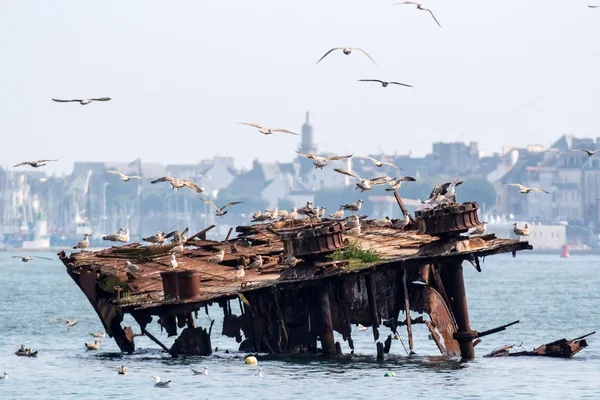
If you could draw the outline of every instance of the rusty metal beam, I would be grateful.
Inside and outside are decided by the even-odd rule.
[[[365,283],[367,290],[367,294],[368,300],[371,319],[371,322],[374,340],[377,341],[379,338],[379,333],[378,328],[380,324],[380,319],[378,313],[374,287],[371,275],[365,275]]]
[[[314,297],[316,304],[316,315],[318,328],[318,332],[321,342],[323,354],[326,356],[333,356],[337,354],[333,332],[333,324],[331,315],[329,295],[329,284],[324,284],[316,287],[315,286]]]
[[[449,297],[452,301],[451,307],[457,324],[459,336],[471,333],[471,329],[468,311],[462,264],[454,263],[456,264],[448,264],[444,265],[444,276],[445,280],[444,285]],[[461,357],[466,360],[474,359],[475,355],[473,343],[471,340],[459,342],[461,351]]]
[[[406,318],[406,324],[407,328],[410,354],[414,354],[413,349],[413,344],[412,329],[410,313],[410,306],[408,290],[407,283],[407,270],[406,267],[403,271],[403,284],[404,298]]]

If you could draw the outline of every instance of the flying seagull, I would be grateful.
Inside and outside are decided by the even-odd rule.
[[[424,6],[420,3],[409,1],[403,1],[405,2],[395,3],[391,5],[416,5],[416,6],[418,10],[427,11],[430,13],[434,20],[441,29],[441,26],[437,19],[435,17],[431,10],[427,8],[423,7]]]
[[[384,178],[380,177],[371,179],[364,179],[357,175],[358,174],[353,174],[345,170],[336,168],[334,171],[349,176],[354,177],[360,181],[356,184],[357,189],[361,189],[361,192],[371,190],[373,185],[374,186],[385,183]]]
[[[403,182],[412,182],[416,181],[416,179],[412,177],[406,176],[403,177],[391,180],[387,182],[390,187],[385,189],[387,191],[398,191],[402,185]]]
[[[69,319],[57,317],[58,318],[53,318],[49,321],[56,321],[58,320],[65,321],[65,323],[69,328],[75,326],[80,320],[73,319]]]
[[[13,256],[10,258],[20,258],[22,262],[28,262],[35,258],[48,260],[52,260],[51,258],[35,256]]]
[[[242,202],[238,202],[236,201],[227,203],[227,204],[222,207],[218,207],[212,202],[208,200],[201,198],[200,198],[202,201],[208,204],[214,208],[215,208],[215,215],[221,217],[222,217],[229,211],[223,211],[225,208],[234,205],[244,203]]]
[[[102,101],[100,102],[109,101],[112,99],[109,97],[102,97],[100,98],[80,99],[74,99],[68,100],[56,99],[52,98],[53,101],[58,102],[77,102],[81,104],[82,105],[86,105],[94,101]]]
[[[29,165],[34,168],[38,168],[42,166],[46,165],[47,162],[50,162],[59,161],[55,159],[53,160],[45,159],[41,159],[43,160],[29,161],[25,161],[17,164],[13,167],[17,167],[25,165]]]
[[[377,64],[373,59],[367,52],[360,48],[356,47],[335,47],[330,50],[323,55],[317,62],[317,64],[333,51],[338,50],[342,50],[345,55],[350,55],[352,51],[353,50],[357,50],[363,52],[376,66]]]
[[[600,8],[600,5],[588,5],[589,8]]]
[[[143,177],[139,176],[129,176],[122,173],[118,171],[114,170],[107,170],[107,172],[112,174],[119,175],[120,179],[126,182],[130,181],[132,179],[143,179]]]
[[[380,168],[384,165],[387,165],[396,168],[400,170],[404,170],[403,169],[390,162],[383,162],[376,159],[372,157],[368,156],[356,156],[359,158],[368,159],[372,161],[378,168]]]
[[[168,182],[172,185],[173,189],[179,190],[180,188],[187,187],[192,190],[198,193],[203,193],[205,189],[199,186],[191,180],[181,179],[169,176],[165,176],[150,182],[153,184],[164,182]]]
[[[408,87],[412,87],[414,86],[398,82],[392,81],[389,82],[376,79],[360,79],[357,81],[362,82],[377,82],[381,84],[384,88],[391,84],[399,85]]]
[[[257,128],[259,132],[265,135],[270,135],[276,132],[279,132],[286,133],[294,135],[299,136],[298,134],[285,129],[277,128],[271,128],[265,127],[259,124],[253,123],[239,122],[239,124],[241,124]]]
[[[504,183],[510,186],[513,186],[518,188],[520,193],[526,194],[531,192],[532,191],[543,192],[541,193],[551,194],[547,191],[539,188],[533,188],[527,187],[517,183]]]
[[[314,167],[322,169],[326,166],[329,161],[336,161],[352,157],[352,155],[336,156],[338,155],[330,156],[320,156],[313,154],[307,153],[303,153],[296,151],[299,156],[314,160],[313,163],[316,166]]]
[[[595,150],[577,149],[570,149],[566,151],[570,151],[574,152],[578,151],[587,153],[587,155],[591,157],[592,156],[597,152],[600,151],[600,149]]]

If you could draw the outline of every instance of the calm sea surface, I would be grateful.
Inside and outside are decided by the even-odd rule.
[[[338,361],[268,359],[258,361],[264,376],[257,376],[257,367],[245,365],[234,340],[220,335],[220,310],[212,307],[210,316],[217,317],[211,343],[220,350],[209,358],[195,357],[173,359],[157,350],[157,346],[144,336],[136,338],[139,354],[122,357],[112,339],[104,338],[99,352],[85,351],[84,342],[94,341],[90,334],[103,328],[88,301],[68,276],[59,261],[36,260],[26,263],[10,258],[15,253],[0,253],[0,373],[9,372],[9,380],[0,384],[0,399],[157,399],[167,396],[178,399],[276,399],[299,398],[325,399],[370,398],[486,399],[503,398],[600,398],[600,334],[589,339],[589,347],[570,360],[528,357],[485,359],[482,355],[501,345],[522,342],[527,349],[562,337],[573,338],[600,328],[600,256],[574,256],[568,259],[544,255],[502,255],[486,258],[481,274],[465,263],[465,276],[472,328],[484,330],[518,319],[520,323],[503,332],[486,337],[476,348],[477,360],[466,363],[441,359],[433,342],[428,340],[426,329],[420,325],[415,327],[415,349],[419,356],[407,358],[400,342],[394,340],[391,353],[385,362],[374,360],[375,348],[370,330],[363,332],[356,329],[353,334],[358,355]],[[22,343],[40,352],[37,359],[18,357],[13,354]],[[154,388],[151,375],[173,380],[173,387],[169,389]],[[48,321],[54,317],[84,319],[70,330],[62,323]],[[173,342],[152,323],[151,331],[169,346]],[[201,369],[205,366],[209,369],[209,376],[193,376],[189,368]],[[116,375],[120,365],[127,365],[127,376]],[[204,313],[199,322],[205,327],[209,320]],[[54,252],[36,255],[56,258]],[[396,377],[383,377],[387,371],[396,373]],[[132,325],[139,330],[133,320],[125,320]],[[402,335],[406,344],[405,330]]]

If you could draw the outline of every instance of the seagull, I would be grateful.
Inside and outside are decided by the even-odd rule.
[[[161,381],[159,376],[153,376],[151,377],[155,379],[155,383],[154,385],[155,387],[164,388],[170,388],[171,386],[171,380],[165,381]]]
[[[112,99],[109,97],[102,97],[100,98],[80,99],[65,100],[57,99],[52,98],[53,101],[58,102],[78,102],[82,105],[86,105],[94,101],[99,101],[103,102],[105,101],[109,101]]]
[[[277,132],[286,133],[294,135],[299,136],[298,134],[285,129],[277,128],[271,128],[265,127],[259,124],[253,123],[239,122],[239,124],[241,124],[254,127],[258,129],[258,131],[264,135],[270,135]]]
[[[356,156],[359,158],[371,160],[375,165],[376,166],[380,168],[384,166],[382,165],[386,165],[399,169],[399,170],[403,170],[403,169],[390,162],[385,162],[381,161],[369,156]]]
[[[424,6],[420,3],[409,1],[403,1],[405,2],[395,3],[391,5],[416,5],[416,6],[418,10],[427,11],[430,13],[434,20],[441,29],[441,26],[437,19],[435,17],[431,10],[427,8],[423,7]]]
[[[4,372],[3,376],[0,377],[0,380],[8,380],[8,373],[6,372]]]
[[[184,231],[182,233],[178,230],[173,231],[169,233],[165,236],[166,239],[171,238],[172,238],[171,242],[174,243],[180,244],[184,243],[188,239],[184,236],[189,230],[190,229],[186,227]]]
[[[386,218],[382,218],[374,219],[372,222],[373,224],[379,227],[391,227],[392,225],[392,223],[388,217],[384,217]]]
[[[118,171],[114,170],[107,170],[107,172],[112,174],[119,175],[121,180],[127,182],[131,180],[132,179],[143,179],[143,177],[139,176],[129,176],[122,173]]]
[[[548,194],[550,194],[550,193],[542,189],[538,188],[533,188],[527,187],[517,183],[504,183],[510,186],[513,186],[518,188],[520,193],[525,194],[529,193],[532,191],[536,191]]]
[[[285,258],[283,261],[284,264],[291,267],[295,266],[297,263],[302,261],[302,260],[295,258],[297,257],[292,256]]]
[[[143,241],[156,244],[161,244],[165,242],[166,238],[165,239],[166,233],[167,232],[158,232],[154,235],[150,236],[146,238],[142,238]]]
[[[320,156],[313,154],[307,153],[303,153],[296,151],[297,154],[308,159],[312,159],[316,169],[323,169],[327,165],[329,161],[336,161],[352,157],[352,155],[336,156],[338,155],[330,156]]]
[[[118,374],[122,375],[126,375],[127,374],[127,370],[125,366],[121,366],[119,370],[118,369]]]
[[[412,177],[406,176],[405,177],[401,177],[401,178],[388,181],[388,183],[390,187],[385,189],[387,191],[398,191],[402,185],[403,182],[412,182],[416,181],[416,179]]]
[[[140,267],[134,264],[133,264],[128,260],[125,261],[125,265],[131,273],[139,273],[143,272],[143,269]]]
[[[263,260],[261,255],[257,255],[255,261],[248,265],[247,269],[257,269],[263,266]]]
[[[212,202],[208,200],[201,198],[199,199],[208,204],[214,208],[215,208],[215,215],[221,217],[222,217],[229,211],[223,211],[225,208],[234,205],[244,203],[242,202],[236,201],[227,203],[227,204],[222,207],[218,207]]]
[[[96,338],[105,338],[105,333],[103,332],[95,332],[97,333],[93,333],[89,334]]]
[[[600,5],[588,5],[589,8],[599,8],[600,6]]]
[[[284,220],[288,218],[289,212],[286,210],[283,210],[279,211],[279,214],[280,220]]]
[[[345,170],[336,168],[334,171],[349,176],[356,178],[360,181],[356,185],[356,189],[361,189],[361,192],[367,191],[372,189],[372,187],[378,184],[382,184],[385,182],[378,182],[383,178],[364,179],[357,175],[358,174],[353,174]]]
[[[180,243],[171,249],[171,253],[183,253],[184,249],[184,248],[183,244]]]
[[[74,249],[80,249],[82,250],[88,247],[89,245],[89,234],[85,233],[84,235],[84,239],[78,243],[77,244],[77,245],[72,248]]]
[[[107,235],[103,236],[102,239],[105,240],[113,242],[120,242],[124,244],[128,242],[130,237],[129,236],[129,229],[125,229],[124,231],[119,230],[119,232],[115,234]]]
[[[34,168],[38,168],[42,166],[45,166],[47,162],[52,162],[59,161],[56,159],[51,160],[49,159],[40,159],[42,160],[30,161],[25,161],[17,164],[12,167],[17,167],[25,165],[29,165]]]
[[[205,366],[203,371],[200,371],[192,369],[190,370],[192,371],[194,375],[208,375],[208,368],[206,367]]]
[[[168,176],[165,176],[150,182],[154,184],[162,182],[169,182],[172,186],[172,188],[178,190],[184,187],[187,187],[192,190],[198,193],[203,193],[205,189],[199,186],[191,180],[181,179]]]
[[[408,87],[414,87],[411,85],[393,81],[384,81],[376,79],[360,79],[357,81],[362,82],[377,82],[381,84],[384,88],[391,84],[393,84]]]
[[[574,152],[581,151],[579,152],[584,152],[589,156],[591,157],[592,156],[597,152],[600,151],[600,149],[595,150],[577,149],[570,149],[566,151]],[[599,7],[600,7],[600,6],[596,6]]]
[[[244,267],[243,265],[239,265],[236,267],[237,269],[235,273],[236,280],[243,280],[245,273]]]
[[[57,317],[50,320],[50,321],[54,321],[59,320],[65,321],[65,323],[69,328],[75,326],[79,321],[80,320],[72,319],[73,320],[69,319],[61,318]]]
[[[478,226],[473,229],[470,233],[470,235],[482,235],[486,233],[486,228],[487,222],[482,222],[481,225]]]
[[[357,202],[343,205],[340,206],[340,209],[346,210],[350,210],[353,213],[360,210],[363,202],[360,198]]]
[[[263,376],[262,369],[263,368],[259,368],[257,374],[257,376],[261,377]]]
[[[358,324],[358,329],[362,331],[365,331],[369,329],[361,324]]]
[[[209,257],[206,262],[218,264],[222,262],[224,258],[225,251],[222,248],[218,253],[214,255]]]
[[[394,228],[401,229],[402,232],[404,232],[404,228],[410,223],[410,216],[408,212],[407,214],[405,214],[403,219],[396,220],[392,225]]]
[[[528,225],[529,224],[525,224],[523,228],[518,228],[518,224],[514,222],[513,227],[513,231],[519,238],[520,241],[522,237],[525,237],[529,235],[530,231]]]
[[[178,262],[177,262],[175,254],[172,254],[171,257],[169,264],[169,268],[177,268],[178,266]]]
[[[101,343],[97,340],[96,340],[92,343],[84,343],[86,347],[87,350],[99,350],[100,344]]]
[[[286,218],[291,220],[295,220],[297,216],[298,212],[298,209],[295,207],[294,207],[291,212],[289,212]]]
[[[339,219],[343,219],[344,217],[344,209],[342,205],[339,210],[333,213],[328,217],[331,219],[337,220]]]
[[[457,178],[452,182],[447,182],[439,186],[435,186],[430,194],[429,199],[431,199],[436,196],[441,195],[449,198],[455,195],[455,188],[463,183],[463,181],[461,181]]]
[[[52,260],[52,258],[43,257],[35,256],[13,256],[10,258],[20,258],[21,260],[21,262],[28,262],[34,259],[35,258],[48,260]]]
[[[367,52],[360,48],[356,47],[335,47],[330,50],[323,55],[317,62],[317,64],[333,51],[338,50],[342,50],[345,55],[350,55],[352,51],[353,50],[357,50],[363,52],[376,66],[377,64],[373,59]]]

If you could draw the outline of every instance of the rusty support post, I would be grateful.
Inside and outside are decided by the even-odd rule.
[[[172,357],[177,357],[177,355],[173,353],[171,353],[169,349],[153,335],[149,332],[146,329],[142,328],[142,333],[156,343],[166,352],[172,355]]]
[[[394,190],[394,196],[403,214],[403,216],[408,214],[406,213],[408,213],[398,192],[396,191],[398,190]]]
[[[452,304],[452,309],[457,325],[459,334],[469,334],[471,331],[464,280],[462,262],[455,264],[446,264],[444,267],[445,287]],[[461,357],[466,360],[474,359],[475,355],[474,350],[474,346],[472,341],[460,342]]]
[[[319,328],[319,335],[321,342],[323,354],[326,356],[333,356],[336,354],[336,350],[333,332],[333,324],[331,314],[329,296],[329,287],[327,283],[316,287],[315,290],[316,310],[317,324]]]
[[[409,355],[414,354],[413,349],[413,344],[412,329],[410,313],[410,306],[408,289],[407,284],[407,272],[406,267],[403,271],[403,284],[404,298],[406,318],[406,323],[408,335],[409,347]]]
[[[229,239],[232,233],[233,229],[233,227],[230,227],[230,228],[227,235],[226,236],[225,241],[226,243]]]
[[[379,335],[378,328],[380,324],[380,321],[377,309],[376,297],[375,296],[373,283],[371,275],[365,275],[365,283],[367,290],[367,294],[370,312],[373,335],[375,341],[379,340]]]

